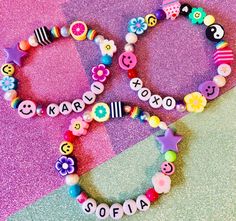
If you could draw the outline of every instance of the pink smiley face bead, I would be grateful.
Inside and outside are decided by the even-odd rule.
[[[175,165],[173,163],[166,161],[162,163],[161,168],[163,174],[164,172],[164,174],[169,176],[173,174],[175,171]]]
[[[36,107],[35,103],[29,100],[25,100],[21,102],[18,108],[18,113],[20,116],[21,117],[25,119],[26,119],[30,118],[34,116],[36,112]]]
[[[121,54],[119,58],[119,66],[124,70],[128,70],[132,69],[136,66],[137,62],[137,59],[134,53],[130,52],[125,52]]]

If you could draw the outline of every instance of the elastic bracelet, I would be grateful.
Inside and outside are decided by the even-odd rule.
[[[162,9],[157,10],[154,14],[149,14],[144,17],[139,17],[131,19],[128,24],[128,32],[125,37],[127,43],[124,48],[125,52],[120,55],[119,60],[119,64],[122,69],[128,71],[128,76],[130,79],[130,88],[138,93],[138,96],[140,100],[149,102],[150,106],[155,109],[162,107],[167,110],[171,110],[175,109],[179,112],[183,112],[185,111],[198,113],[203,111],[207,103],[207,100],[212,100],[218,97],[220,90],[226,83],[226,77],[231,74],[231,65],[234,59],[233,52],[228,46],[227,42],[223,40],[225,33],[223,26],[215,22],[215,18],[211,15],[207,15],[203,8],[193,8],[188,4],[180,4],[180,2],[175,0],[164,0],[163,2]],[[214,62],[217,67],[217,71],[218,75],[214,76],[212,80],[204,82],[197,88],[199,90],[186,95],[183,100],[176,101],[173,97],[169,96],[163,98],[157,94],[153,94],[149,88],[143,86],[143,81],[138,76],[138,71],[134,70],[137,63],[137,59],[134,53],[134,45],[138,40],[138,36],[144,34],[148,29],[157,25],[159,21],[166,19],[174,20],[180,14],[189,18],[192,24],[205,24],[206,28],[206,37],[212,42],[216,43],[216,51],[214,54]]]
[[[71,197],[76,199],[77,202],[82,205],[82,210],[87,214],[91,214],[95,213],[98,219],[105,219],[109,217],[116,220],[121,219],[125,215],[133,215],[138,211],[147,211],[149,208],[151,203],[155,202],[159,198],[159,194],[164,194],[169,192],[171,187],[171,181],[170,177],[175,171],[175,166],[173,163],[176,159],[178,151],[178,147],[177,144],[181,141],[182,137],[176,134],[163,122],[156,116],[150,116],[148,112],[143,112],[139,107],[135,106],[134,107],[128,106],[121,102],[113,102],[109,104],[103,103],[98,103],[94,105],[91,112],[84,112],[83,116],[72,120],[69,128],[64,135],[64,140],[60,145],[59,149],[61,154],[55,165],[56,169],[61,176],[65,177],[65,182],[68,187],[68,192]],[[148,123],[153,128],[158,128],[164,130],[164,135],[158,136],[156,138],[157,142],[159,142],[161,146],[160,151],[164,156],[165,160],[161,165],[160,169],[152,178],[152,187],[143,194],[138,196],[136,200],[130,199],[126,200],[122,205],[119,203],[115,203],[109,206],[105,203],[98,203],[85,192],[81,187],[79,183],[79,176],[77,175],[76,160],[73,156],[73,151],[74,147],[72,143],[74,142],[77,136],[86,135],[89,128],[89,124],[94,120],[98,122],[104,122],[109,120],[109,118],[121,118],[126,115],[128,115],[133,119],[138,119],[143,123]]]
[[[77,112],[83,111],[86,105],[94,104],[97,95],[101,94],[104,90],[104,83],[110,74],[110,72],[106,66],[111,66],[113,54],[118,50],[113,40],[109,40],[100,35],[94,29],[89,29],[85,23],[81,21],[75,21],[69,26],[64,26],[60,28],[56,26],[52,27],[50,31],[46,26],[35,29],[33,35],[27,40],[22,40],[13,47],[4,49],[7,55],[6,62],[1,68],[1,72],[4,76],[0,83],[0,85],[5,93],[4,96],[5,100],[10,101],[12,109],[18,109],[18,114],[23,118],[30,118],[36,115],[41,116],[46,114],[51,117],[55,117],[60,113],[63,115],[69,115],[72,111]],[[99,47],[102,55],[100,61],[101,63],[91,69],[91,73],[93,81],[89,91],[87,91],[82,95],[82,99],[77,98],[72,102],[65,101],[59,104],[53,103],[47,105],[37,104],[33,101],[29,100],[22,100],[17,93],[18,81],[16,78],[12,77],[15,71],[14,65],[21,66],[23,58],[28,55],[27,51],[38,46],[38,45],[45,46],[62,37],[65,38],[71,36],[78,41],[82,41],[87,39],[96,43]]]

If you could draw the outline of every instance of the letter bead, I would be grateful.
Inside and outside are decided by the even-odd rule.
[[[108,205],[104,203],[100,204],[99,204],[96,210],[96,216],[97,218],[102,220],[108,218],[109,214],[109,210],[110,210]]]
[[[149,104],[152,108],[156,109],[161,107],[162,105],[162,98],[158,95],[152,95],[149,100]]]
[[[88,199],[82,204],[82,208],[84,212],[84,213],[88,214],[92,214],[96,211],[97,205],[96,201],[94,199],[90,198]]]
[[[47,106],[47,110],[46,111],[48,116],[52,117],[56,117],[59,113],[60,111],[59,110],[59,106],[56,104],[50,104]]]
[[[141,88],[138,92],[138,96],[141,101],[148,101],[150,99],[151,95],[151,91],[147,88]]]
[[[142,80],[139,78],[132,78],[130,81],[130,88],[135,91],[138,91],[142,88],[143,84]]]
[[[102,82],[95,81],[97,82],[92,83],[91,87],[91,91],[95,94],[98,95],[103,93],[104,89],[104,84],[100,83]]]
[[[125,214],[129,216],[133,215],[135,214],[137,210],[137,206],[135,201],[131,199],[127,200],[126,200],[123,205],[123,209]]]
[[[96,96],[92,91],[88,91],[84,93],[82,98],[84,102],[84,103],[89,105],[94,103],[96,99]]]
[[[80,99],[77,99],[73,101],[72,104],[72,110],[77,113],[82,112],[84,110],[85,106],[85,105],[84,101]]]
[[[60,113],[63,115],[67,115],[71,113],[72,111],[72,106],[70,102],[64,101],[66,102],[62,102],[59,106]]]
[[[172,97],[165,97],[163,100],[162,106],[163,104],[164,109],[169,110],[171,110],[175,108],[176,104],[176,102],[174,98]]]
[[[122,205],[118,203],[113,204],[110,208],[110,217],[115,220],[118,220],[122,218],[124,213]]]
[[[150,202],[148,198],[144,195],[140,195],[136,200],[136,204],[138,209],[143,212],[148,210],[150,207]]]

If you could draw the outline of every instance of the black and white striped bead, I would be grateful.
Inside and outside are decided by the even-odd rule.
[[[113,118],[120,118],[124,116],[124,106],[123,102],[119,102],[121,101],[117,102],[114,102],[110,103],[110,117]]]
[[[43,46],[47,45],[51,43],[52,43],[53,39],[50,32],[47,27],[43,26],[43,27],[38,28],[34,30],[34,33],[36,37],[39,44]]]

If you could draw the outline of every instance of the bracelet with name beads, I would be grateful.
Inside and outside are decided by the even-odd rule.
[[[153,203],[158,199],[160,194],[165,194],[169,192],[171,187],[171,181],[170,177],[175,171],[175,166],[173,162],[176,160],[178,149],[178,143],[181,141],[182,137],[174,133],[165,123],[160,121],[159,117],[155,116],[150,116],[149,113],[143,111],[137,106],[132,107],[126,105],[122,102],[113,102],[109,104],[103,103],[98,103],[93,106],[91,112],[89,111],[84,112],[83,116],[72,119],[69,128],[64,135],[64,140],[60,145],[59,150],[61,155],[56,162],[55,167],[59,174],[65,178],[65,182],[68,187],[68,192],[71,197],[76,199],[77,202],[82,205],[82,210],[87,214],[91,214],[95,213],[98,219],[105,219],[109,217],[116,220],[120,219],[125,215],[130,216],[135,214],[138,210],[142,212],[147,211],[150,207],[151,203]],[[162,163],[159,170],[152,178],[152,185],[144,194],[140,195],[135,199],[128,199],[123,204],[115,203],[109,206],[107,203],[98,203],[85,192],[81,187],[79,183],[79,177],[77,174],[77,167],[76,160],[73,155],[74,146],[73,144],[77,137],[86,135],[90,124],[93,120],[99,122],[103,122],[107,121],[111,118],[121,118],[126,115],[130,116],[133,119],[137,119],[144,123],[148,123],[153,128],[159,128],[163,130],[164,134],[156,137],[156,141],[161,145],[160,151],[164,156],[165,159]]]
[[[232,73],[231,65],[234,59],[233,52],[229,47],[227,42],[223,40],[225,33],[223,26],[215,22],[215,18],[211,15],[207,15],[203,8],[194,8],[188,4],[182,4],[177,0],[172,1],[168,0],[164,0],[161,9],[159,9],[153,14],[149,14],[144,17],[139,17],[131,19],[128,24],[128,32],[125,37],[127,43],[124,48],[125,52],[120,55],[119,60],[119,64],[122,69],[128,71],[128,76],[130,79],[130,88],[138,93],[139,99],[143,101],[148,102],[151,107],[155,109],[162,107],[167,110],[172,110],[176,108],[177,111],[182,112],[186,111],[198,113],[202,112],[207,104],[207,100],[212,100],[219,96],[220,88],[226,84],[226,77]],[[186,95],[182,100],[177,101],[173,97],[169,96],[163,98],[157,94],[153,94],[149,88],[145,87],[142,80],[138,76],[138,72],[135,68],[137,63],[137,58],[134,52],[134,45],[138,42],[138,37],[146,32],[150,28],[154,27],[161,21],[167,19],[175,20],[179,15],[179,14],[189,18],[192,24],[204,24],[206,27],[205,33],[207,38],[208,39],[216,44],[216,50],[213,57],[215,65],[217,66],[217,75],[214,76],[212,80],[209,80],[199,85],[198,89],[199,90]]]
[[[6,62],[1,68],[1,73],[3,74],[3,78],[0,82],[0,86],[5,93],[4,96],[5,100],[10,101],[12,109],[18,109],[18,114],[23,118],[30,118],[36,115],[40,116],[47,115],[51,117],[55,117],[60,114],[67,115],[72,112],[82,112],[86,105],[90,105],[94,103],[96,99],[96,97],[104,91],[104,83],[110,74],[110,70],[106,67],[111,65],[113,54],[118,50],[113,40],[109,40],[98,34],[96,30],[90,29],[88,27],[83,21],[76,21],[69,25],[64,26],[60,28],[57,26],[52,27],[50,30],[45,26],[35,29],[33,35],[27,40],[23,40],[12,47],[4,49],[7,55]],[[85,92],[82,96],[82,98],[77,98],[72,102],[65,101],[59,104],[51,103],[47,105],[39,104],[31,100],[22,100],[17,93],[18,81],[13,75],[15,71],[15,65],[20,66],[22,65],[22,59],[28,55],[28,51],[39,46],[45,46],[60,38],[65,38],[72,36],[77,41],[83,41],[87,39],[96,43],[99,47],[102,55],[99,64],[93,67],[91,71],[93,82],[90,87],[90,90]]]

